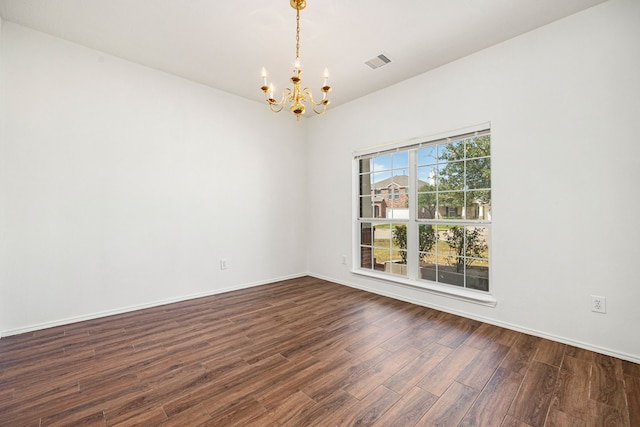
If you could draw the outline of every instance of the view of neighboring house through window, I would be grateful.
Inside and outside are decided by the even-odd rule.
[[[357,240],[359,248],[359,269],[408,279],[418,283],[433,282],[484,291],[489,291],[489,252],[491,213],[491,185],[490,134],[488,129],[456,136],[417,143],[387,151],[356,156],[358,175],[358,187]]]
[[[381,220],[373,222],[361,222],[361,236],[364,247],[361,257],[361,266],[369,269],[403,274],[399,265],[397,270],[393,260],[406,259],[406,247],[402,248],[393,242],[393,229],[396,225],[404,223],[409,217],[407,188],[409,183],[409,153],[405,151],[386,154],[371,158],[360,160],[360,172],[359,177],[360,193],[359,197],[360,217]],[[404,199],[393,199],[391,190],[394,186],[399,190],[403,188]],[[387,222],[391,218],[395,222]]]

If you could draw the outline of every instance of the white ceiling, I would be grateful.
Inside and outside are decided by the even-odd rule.
[[[2,18],[58,37],[253,100],[262,102],[260,67],[265,66],[277,89],[287,87],[295,55],[295,11],[286,0],[0,0],[0,14]],[[324,68],[329,67],[332,106],[338,105],[406,79],[600,3],[605,0],[307,0],[308,6],[301,13],[301,58],[304,84],[319,94]],[[374,71],[363,63],[383,52],[392,62]]]

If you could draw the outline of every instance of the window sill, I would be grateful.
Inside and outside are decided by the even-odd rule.
[[[363,276],[410,287],[416,289],[422,290],[439,295],[491,307],[497,306],[497,301],[489,292],[478,291],[440,284],[433,282],[423,281],[419,281],[401,277],[377,273],[372,271],[357,269],[351,269],[352,273]]]

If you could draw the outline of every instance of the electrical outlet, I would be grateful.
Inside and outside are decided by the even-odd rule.
[[[591,295],[592,301],[592,306],[591,310],[594,312],[602,313],[606,313],[606,298],[603,296],[597,296]]]
[[[347,265],[346,255],[345,257],[345,255],[341,255],[341,264],[343,265]]]
[[[225,259],[220,259],[219,264],[220,262],[220,270],[224,270],[227,269],[227,260]]]

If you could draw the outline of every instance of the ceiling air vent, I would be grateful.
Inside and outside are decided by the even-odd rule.
[[[391,60],[383,54],[381,54],[365,62],[365,64],[369,66],[370,68],[375,69],[383,66],[391,62]]]

